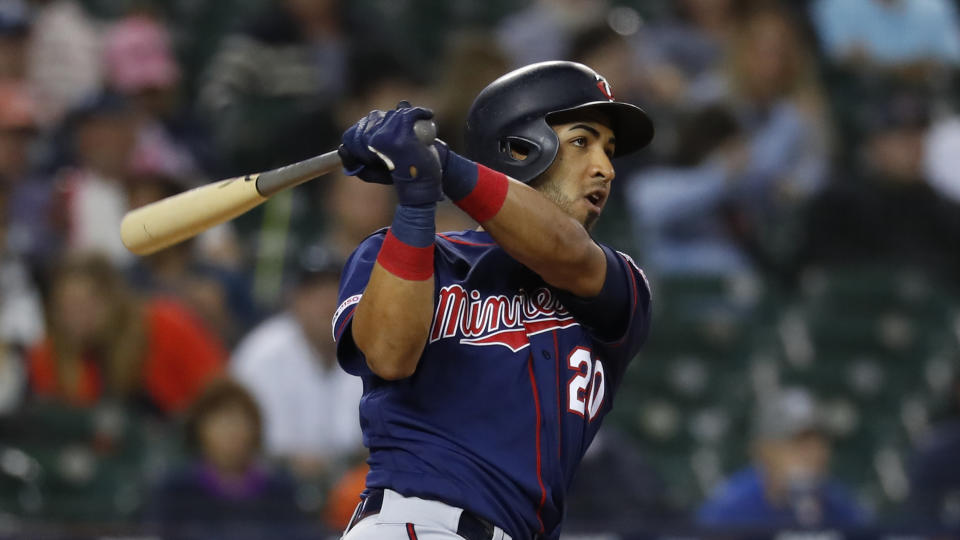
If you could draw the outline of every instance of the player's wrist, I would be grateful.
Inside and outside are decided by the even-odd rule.
[[[397,195],[398,201],[401,206],[416,207],[427,205],[434,205],[439,201],[443,199],[443,195],[439,178],[439,170],[435,176],[426,176],[415,178],[393,174],[392,177]]]
[[[508,178],[504,175],[448,150],[444,164],[442,180],[443,191],[455,204],[480,223],[487,221],[497,214],[505,201],[509,183]]]
[[[442,167],[442,173],[441,182],[444,194],[452,201],[456,202],[469,195],[476,185],[477,179],[477,164],[470,160],[452,151],[444,144],[436,144]]]
[[[378,263],[389,272],[403,279],[419,281],[429,279],[433,274],[433,264],[436,202],[417,205],[399,205],[396,210],[393,222],[387,233],[377,259]]]
[[[432,245],[434,241],[435,227],[436,201],[423,204],[413,205],[401,204],[397,206],[392,224],[390,228],[396,238],[408,245],[416,247],[426,247]]]

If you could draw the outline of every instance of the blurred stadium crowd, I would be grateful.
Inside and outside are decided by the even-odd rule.
[[[119,222],[127,210],[206,182],[276,167],[335,148],[341,131],[372,108],[391,108],[400,98],[435,109],[442,138],[458,150],[466,111],[479,89],[510,68],[546,59],[580,60],[607,76],[619,100],[641,104],[654,118],[658,133],[650,150],[618,163],[614,192],[595,235],[638,259],[653,283],[655,315],[651,340],[631,366],[613,411],[574,483],[567,515],[570,530],[643,535],[670,530],[709,535],[799,529],[960,531],[960,2],[953,0],[230,0],[0,0],[0,537],[95,537],[119,532],[177,538],[321,538],[338,532],[352,513],[366,470],[356,411],[360,382],[337,369],[329,330],[341,264],[360,240],[392,219],[392,190],[335,175],[284,192],[248,215],[158,254],[136,259],[120,244]],[[438,231],[474,226],[453,206],[440,210]]]

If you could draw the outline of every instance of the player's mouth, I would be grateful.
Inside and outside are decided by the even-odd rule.
[[[608,189],[601,187],[599,187],[592,190],[585,195],[584,198],[591,207],[593,211],[600,213],[602,210],[608,196]]]

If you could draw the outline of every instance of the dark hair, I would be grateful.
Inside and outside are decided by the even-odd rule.
[[[200,431],[203,422],[211,415],[229,405],[240,405],[252,423],[254,438],[254,452],[261,450],[263,443],[263,424],[260,409],[251,393],[241,383],[226,377],[211,380],[206,386],[203,392],[195,399],[187,413],[184,424],[185,440],[188,450],[195,452],[199,452],[201,448]]]

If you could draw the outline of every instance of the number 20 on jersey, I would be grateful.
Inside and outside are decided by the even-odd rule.
[[[568,357],[568,367],[577,371],[567,384],[568,402],[568,411],[593,420],[602,406],[605,390],[603,365],[599,359],[594,360],[589,349],[582,347],[576,347]]]

